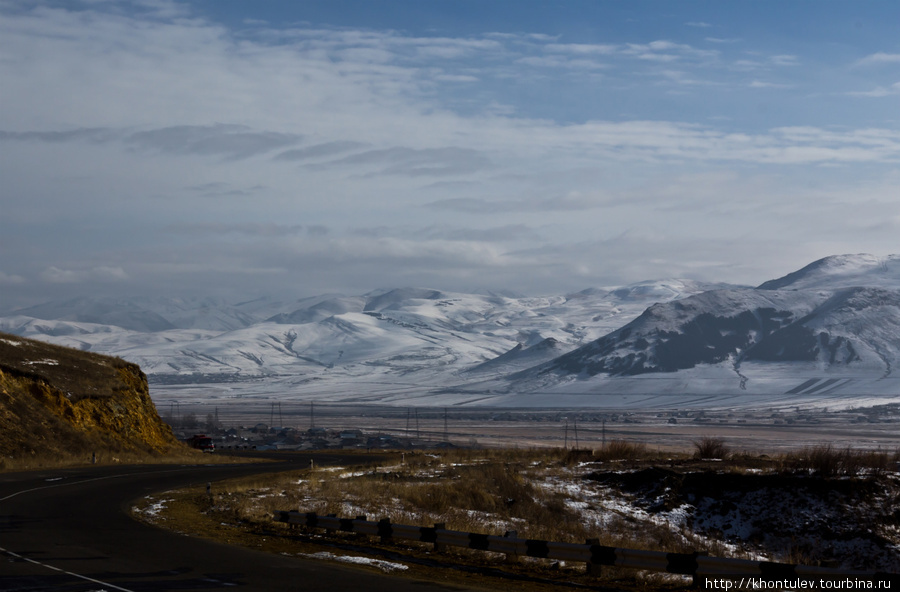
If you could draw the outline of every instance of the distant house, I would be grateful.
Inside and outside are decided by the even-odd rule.
[[[339,435],[341,444],[341,446],[354,446],[360,444],[363,440],[363,434],[361,430],[342,430]]]
[[[329,448],[329,442],[324,438],[316,438],[309,441],[308,445],[310,449],[325,449]]]

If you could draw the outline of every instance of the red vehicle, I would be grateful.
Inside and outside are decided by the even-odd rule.
[[[201,450],[204,452],[209,452],[211,453],[215,451],[215,445],[211,437],[203,434],[196,434],[186,441],[193,448]]]

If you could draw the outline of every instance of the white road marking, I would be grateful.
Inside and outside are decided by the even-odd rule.
[[[0,499],[0,502],[2,502],[22,494],[45,489],[60,487],[96,481],[135,475],[136,473],[123,473],[125,474],[109,475],[107,476],[55,484],[51,485],[42,486],[16,492]],[[183,467],[183,468],[158,471],[153,472],[153,474],[182,471],[190,469],[192,467]],[[52,479],[47,479],[44,481],[49,481]],[[142,473],[145,474],[152,474],[150,473]]]
[[[70,576],[124,592],[136,592],[133,590],[117,586],[113,584],[92,578],[72,572],[47,564],[25,557],[1,547],[0,548],[0,552],[30,563],[56,571]]]
[[[123,592],[136,592],[116,585],[98,580],[25,557],[7,549],[0,547],[0,552],[24,561],[59,572],[67,575],[114,589]],[[81,480],[38,487],[33,488],[16,492],[0,499],[0,503],[22,494],[52,488],[61,487],[83,483],[116,478],[134,475],[135,473],[120,474]],[[171,469],[152,472],[154,474],[181,471],[190,469],[192,467],[182,467],[177,469]]]

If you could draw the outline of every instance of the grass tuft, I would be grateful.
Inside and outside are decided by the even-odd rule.
[[[900,451],[892,453],[882,451],[843,449],[836,449],[830,443],[804,448],[800,452],[786,454],[781,457],[782,470],[790,472],[807,472],[823,477],[837,477],[874,476],[883,475],[896,467],[900,456]]]

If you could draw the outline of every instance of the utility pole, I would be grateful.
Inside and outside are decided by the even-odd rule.
[[[602,421],[602,447],[605,451],[606,443],[606,434],[605,430],[606,426],[606,420],[605,417]]]
[[[447,409],[445,406],[444,413],[444,441],[449,444],[448,429],[448,414]]]
[[[574,432],[576,445],[575,443],[575,449],[578,450],[579,448],[579,443],[577,427],[577,417],[573,419]]]
[[[567,450],[568,432],[568,420],[566,417],[565,424],[565,428],[564,445],[564,449]]]

